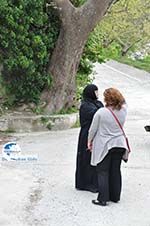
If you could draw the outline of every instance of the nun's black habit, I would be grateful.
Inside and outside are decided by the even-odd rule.
[[[98,101],[96,96],[95,91],[98,90],[97,86],[93,84],[89,84],[91,85],[87,85],[83,91],[83,100],[82,100],[79,112],[81,131],[80,129],[78,144],[77,157],[76,166],[75,181],[75,185],[76,189],[83,190],[87,190],[92,192],[96,192],[98,187],[97,182],[97,176],[96,169],[95,167],[90,165],[91,156],[91,152],[87,150],[87,146],[88,132],[89,129],[94,115],[97,110],[103,106],[102,102]]]

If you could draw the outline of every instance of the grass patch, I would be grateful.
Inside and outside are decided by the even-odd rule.
[[[46,127],[47,129],[51,130],[52,128],[52,124],[53,123],[49,122]]]
[[[145,57],[147,58],[137,60],[133,60],[129,58],[125,57],[123,57],[116,60],[122,63],[124,63],[137,68],[140,69],[144,70],[150,73],[150,56]]]
[[[3,132],[6,134],[13,133],[17,132],[14,130],[16,129],[10,128],[9,128]]]
[[[55,114],[68,114],[77,113],[78,111],[77,107],[75,106],[72,107],[67,109],[62,109],[58,112]]]
[[[47,124],[49,120],[49,118],[43,116],[42,118],[41,116],[41,121],[43,124]]]

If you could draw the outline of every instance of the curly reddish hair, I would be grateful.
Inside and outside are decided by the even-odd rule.
[[[104,94],[104,100],[106,104],[106,107],[112,107],[114,109],[119,110],[121,109],[123,104],[125,103],[125,99],[121,93],[120,92],[120,91],[114,88],[109,88],[105,90],[103,96]]]

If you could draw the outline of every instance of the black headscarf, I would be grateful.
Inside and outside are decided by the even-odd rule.
[[[97,100],[97,95],[96,97],[95,91],[99,89],[98,88],[97,86],[93,84],[90,84],[86,86],[83,91],[83,99],[86,100],[90,100],[94,101]]]

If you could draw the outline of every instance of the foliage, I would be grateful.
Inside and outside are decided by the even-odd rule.
[[[98,26],[91,35],[90,35],[86,45],[85,48],[83,56],[85,55],[91,62],[97,62],[101,63],[110,58],[117,58],[119,54],[120,56],[121,49],[120,45],[116,42],[114,42],[106,48],[104,47],[103,42],[103,35],[101,30],[100,30]]]
[[[59,22],[58,17],[54,9],[50,9],[47,12],[46,4],[45,0],[1,0],[0,13],[0,50],[2,58],[3,68],[2,74],[3,82],[6,87],[6,91],[10,98],[11,95],[11,103],[22,102],[33,102],[37,103],[39,99],[41,92],[45,85],[50,86],[51,84],[51,80],[49,74],[47,74],[47,67],[49,60],[51,54],[54,47],[55,42],[57,38],[59,29]]]
[[[150,30],[149,19],[149,0],[121,0],[112,6],[111,10],[107,13],[101,22],[95,29],[92,35],[95,37],[90,38],[91,44],[94,48],[98,48],[102,49],[101,52],[104,58],[110,55],[110,58],[116,58],[116,54],[126,55],[129,50],[135,51],[140,45],[141,47],[148,43]],[[115,53],[115,49],[118,51]]]
[[[127,57],[123,57],[117,60],[119,61],[119,62],[127,64],[135,67],[146,71],[150,73],[150,56],[146,56],[148,57],[143,58],[145,59],[133,60]]]
[[[76,7],[78,7],[82,5],[87,1],[85,0],[70,0],[72,4]]]

